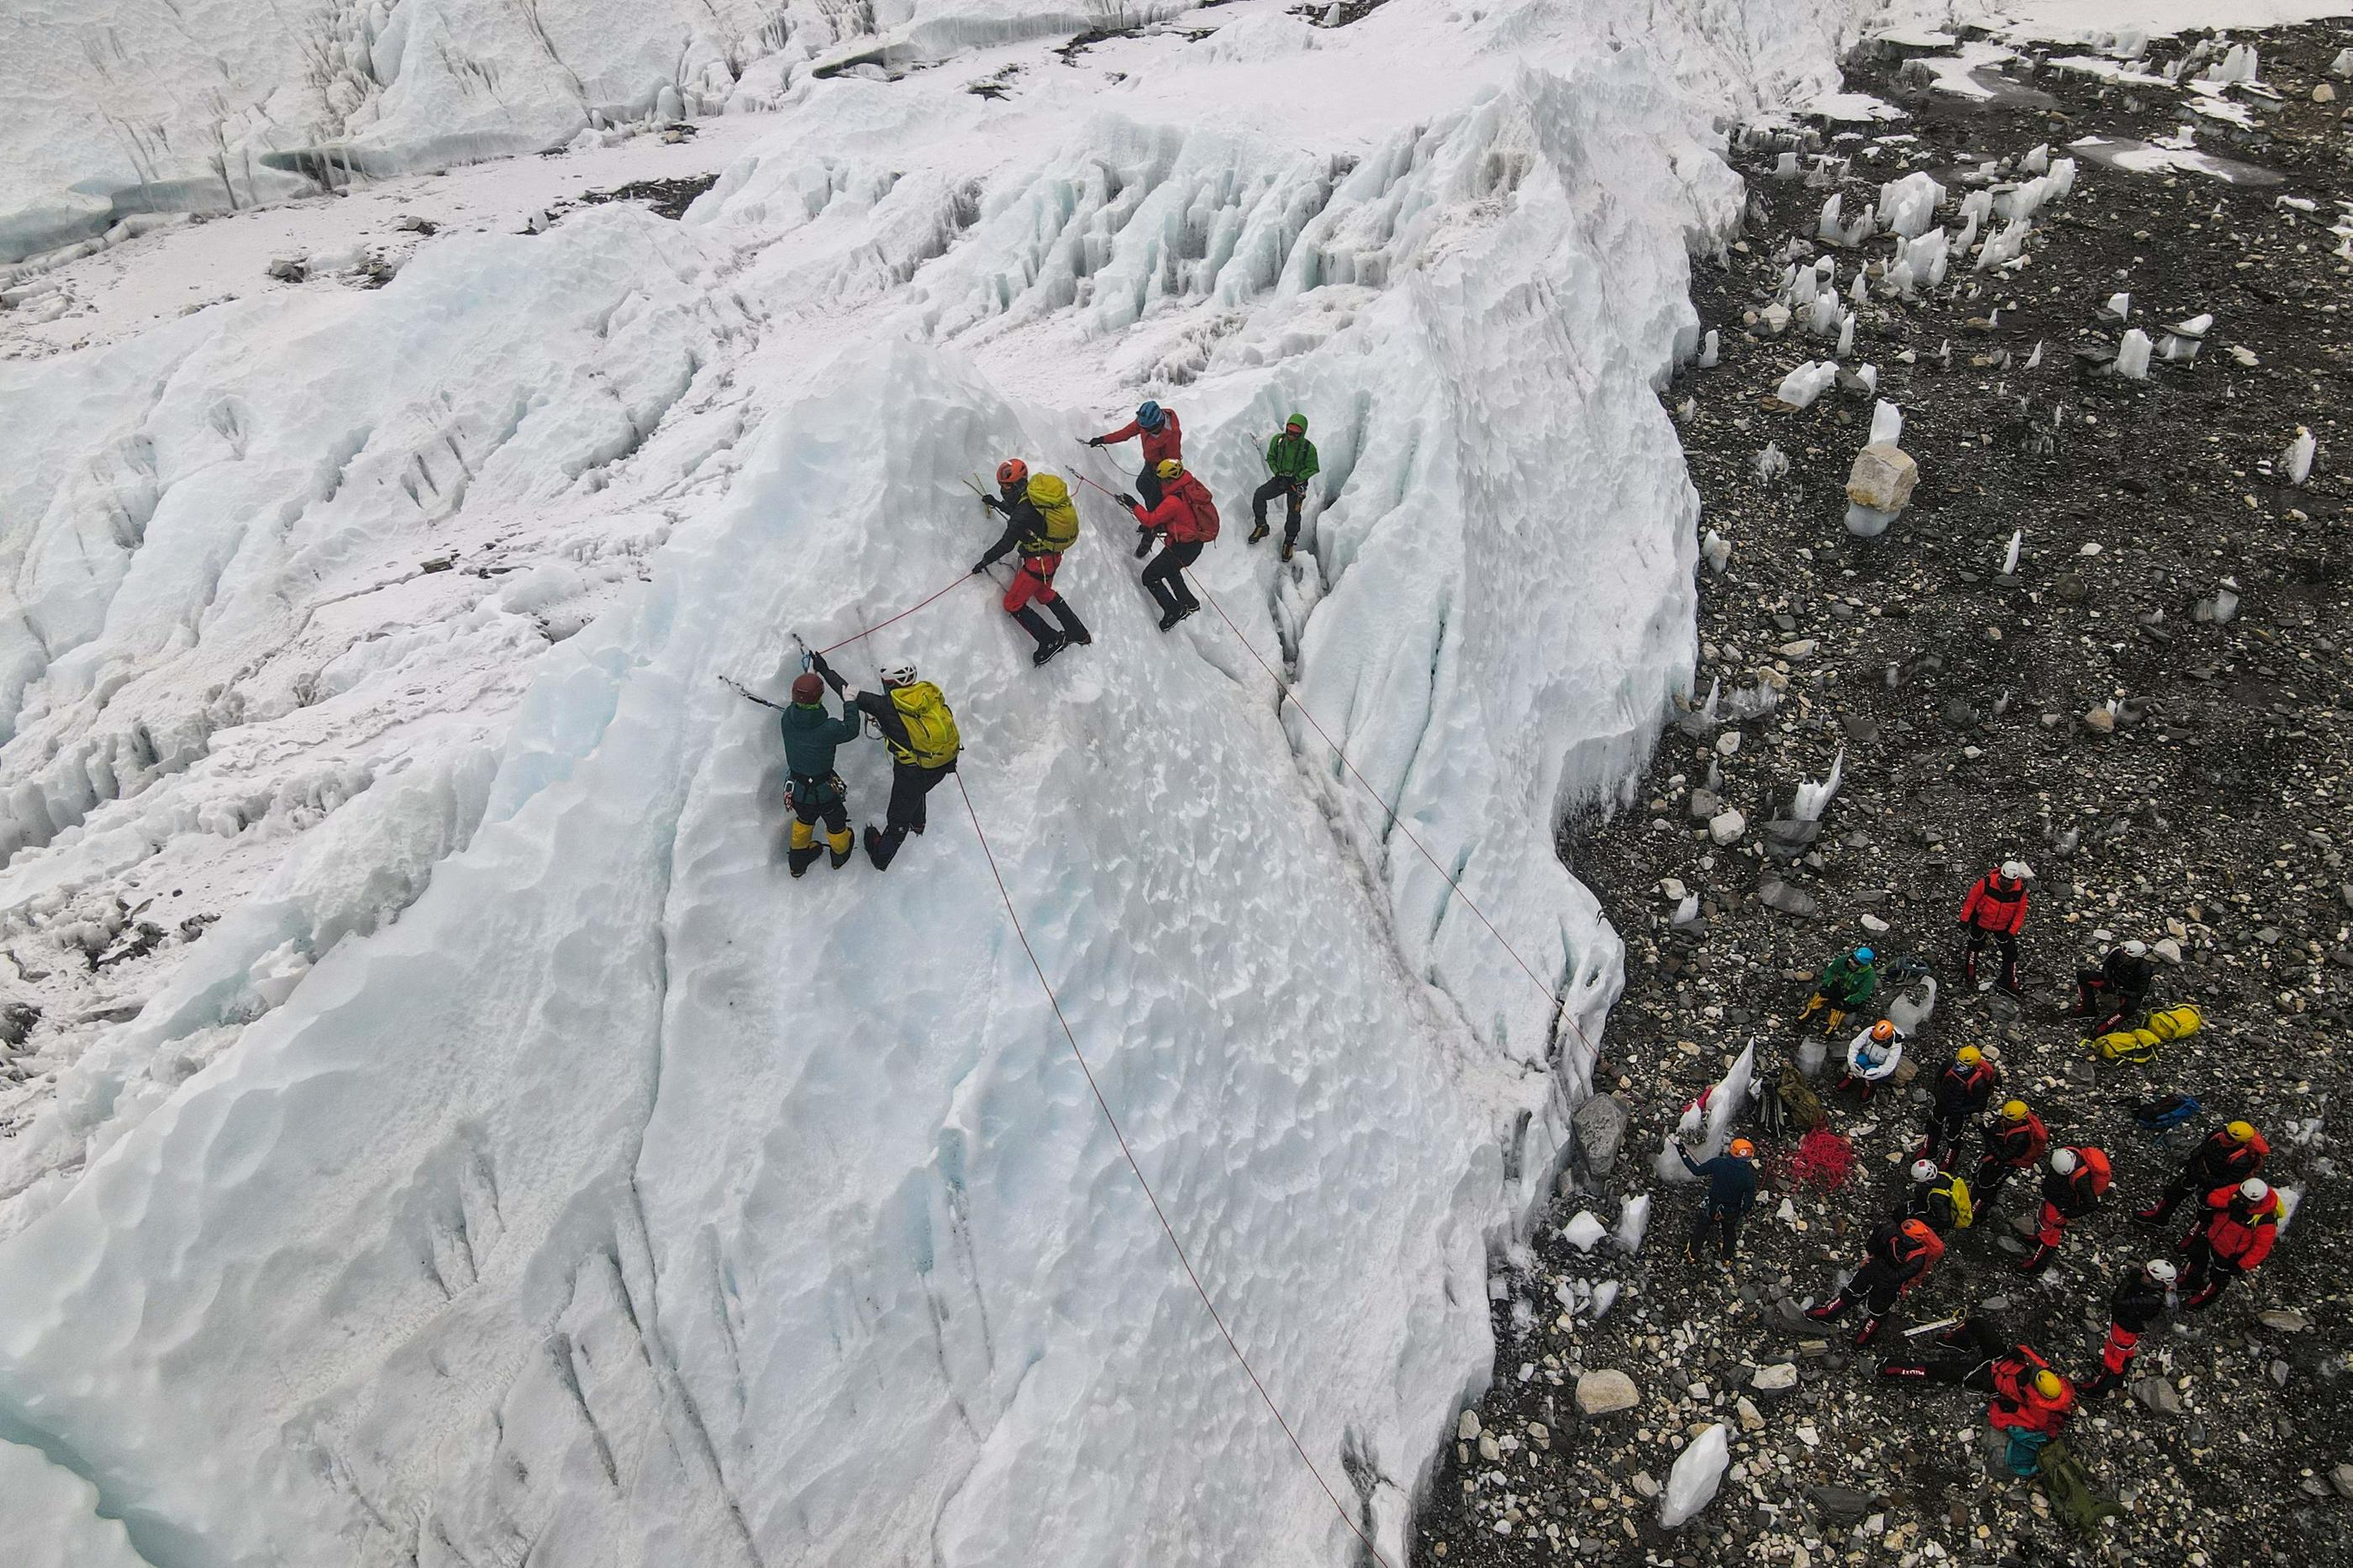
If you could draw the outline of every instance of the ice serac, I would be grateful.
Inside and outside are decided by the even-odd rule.
[[[105,363],[124,384],[81,388],[142,435],[126,406],[152,395],[181,451],[227,454],[170,468],[158,528],[82,614],[72,651],[28,677],[22,719],[47,733],[134,672],[232,631],[269,646],[269,589],[489,507],[501,522],[587,506],[596,477],[659,446],[670,513],[617,608],[550,646],[497,745],[496,773],[466,736],[366,788],[367,812],[302,853],[202,943],[37,1131],[38,1214],[0,1243],[0,1436],[94,1488],[130,1548],[172,1568],[283,1563],[936,1563],[1092,1568],[1114,1561],[1286,1564],[1355,1561],[1361,1549],[1230,1361],[1139,1192],[1007,921],[965,789],[1046,974],[1205,1285],[1352,1518],[1401,1562],[1411,1493],[1469,1385],[1486,1375],[1489,1250],[1527,1217],[1557,1156],[1619,983],[1620,949],[1553,837],[1638,763],[1688,673],[1695,507],[1653,387],[1695,342],[1686,247],[1713,247],[1737,220],[1739,191],[1694,111],[1761,39],[1702,40],[1696,18],[1525,5],[1478,25],[1461,90],[1375,133],[1351,123],[1347,155],[1262,131],[1067,121],[1013,154],[973,133],[981,100],[921,79],[824,85],[680,230],[637,213],[575,219],[534,240],[470,241],[333,310],[353,340],[405,322],[438,353],[503,342],[481,374],[548,383],[483,397],[465,500],[403,490],[445,424],[430,395],[378,374],[307,383],[314,410],[269,401],[270,366],[324,376],[259,304]],[[940,584],[959,584],[976,552],[965,477],[1012,451],[1075,458],[1066,378],[1100,353],[1120,396],[1179,385],[1196,470],[1227,500],[1227,535],[1198,576],[1221,609],[1162,637],[1139,612],[1121,519],[1093,498],[1062,584],[1088,608],[1097,641],[1039,676],[979,584],[839,656],[851,680],[911,656],[949,692],[970,750],[889,874],[783,876],[773,717],[714,678],[784,672],[783,627],[844,638]],[[1325,490],[1311,571],[1240,547],[1255,446],[1293,406],[1316,411]],[[565,570],[545,562],[413,628],[348,637],[301,699],[354,700],[453,627],[494,638],[543,613]],[[1406,42],[1463,46],[1397,4],[1310,50],[1271,16],[1259,29],[1303,60]],[[120,799],[31,847],[10,876],[95,866]],[[778,389],[692,455],[674,448],[740,378]],[[288,462],[295,421],[343,424],[323,473]],[[761,358],[726,342],[745,297],[769,305]],[[872,748],[844,759],[853,799],[871,808],[885,787]],[[181,1078],[142,1078],[136,1058],[218,1052]],[[383,863],[383,878],[337,881],[332,850]],[[663,363],[632,332],[731,362]],[[732,443],[732,480],[702,480],[702,458]],[[1290,668],[1287,700],[1237,637]],[[227,560],[216,612],[193,563]],[[58,530],[100,528],[83,503],[58,503]],[[597,347],[548,330],[586,311]]]

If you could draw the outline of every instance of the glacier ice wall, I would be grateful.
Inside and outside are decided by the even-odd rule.
[[[926,79],[818,83],[679,227],[624,211],[425,253],[381,293],[257,302],[0,377],[1,431],[25,432],[1,535],[27,642],[0,776],[19,837],[0,882],[0,930],[52,935],[95,890],[275,868],[61,1078],[0,1163],[0,1438],[93,1489],[44,1489],[46,1519],[82,1507],[153,1563],[1342,1561],[1354,1541],[1265,1417],[1181,1277],[1037,990],[953,788],[890,875],[781,876],[774,729],[714,678],[776,679],[787,626],[828,642],[956,577],[981,541],[963,478],[1012,449],[1113,479],[1071,442],[1142,387],[1176,402],[1229,526],[1198,574],[1224,613],[1154,633],[1107,508],[1064,573],[1099,638],[1039,677],[979,585],[844,656],[854,679],[903,653],[950,690],[971,744],[963,777],[1080,1040],[1219,1302],[1325,1474],[1395,1559],[1422,1468],[1487,1359],[1486,1254],[1542,1192],[1620,971],[1617,941],[1551,851],[1558,815],[1637,763],[1689,664],[1694,503],[1652,386],[1691,334],[1684,255],[1735,222],[1739,198],[1695,107],[1803,63],[1825,17],[1731,6],[1646,19],[1536,4],[1468,25],[1400,1],[1328,37],[1260,7],[1231,20],[1253,37],[1120,106],[993,107]],[[1296,570],[1240,546],[1257,440],[1292,405],[1315,411],[1328,489]],[[1318,123],[1205,113],[1268,86],[1267,49]],[[480,579],[417,563],[459,537],[499,564]],[[1411,58],[1411,88],[1377,102],[1345,86]],[[1312,710],[1398,815],[1354,786],[1304,715]],[[880,756],[845,766],[861,806],[880,798]],[[1287,701],[1236,632],[1292,679]]]

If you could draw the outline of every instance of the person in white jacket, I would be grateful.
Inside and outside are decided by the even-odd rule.
[[[1862,1100],[1868,1101],[1879,1084],[1892,1078],[1899,1067],[1904,1048],[1903,1037],[1893,1023],[1883,1018],[1854,1037],[1847,1048],[1847,1074],[1837,1088],[1854,1090]]]

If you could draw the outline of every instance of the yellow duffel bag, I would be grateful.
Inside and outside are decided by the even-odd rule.
[[[2161,1041],[2159,1036],[2150,1029],[2115,1031],[2086,1042],[2103,1059],[2145,1064],[2154,1059]]]
[[[2148,1018],[2147,1028],[2161,1040],[2172,1040],[2194,1035],[2202,1027],[2202,1016],[2194,1005],[2184,1005],[2168,1010],[2155,1013]]]

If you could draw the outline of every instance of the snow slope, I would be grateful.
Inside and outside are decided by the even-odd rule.
[[[1115,484],[1121,470],[1072,443],[1146,391],[1176,403],[1228,523],[1197,575],[1222,612],[1154,632],[1115,513],[1094,494],[1064,580],[1099,635],[1041,675],[978,584],[843,653],[853,679],[903,654],[947,689],[968,738],[963,781],[1082,1046],[1218,1302],[1323,1470],[1395,1561],[1424,1462],[1487,1361],[1486,1258],[1547,1183],[1620,971],[1617,941],[1551,850],[1561,813],[1619,786],[1689,675],[1695,505],[1653,387],[1694,339],[1684,263],[1738,218],[1707,120],[1759,91],[1818,91],[1841,16],[1792,5],[1629,13],[1546,1],[1474,17],[1408,0],[1334,30],[1242,0],[1203,39],[1154,27],[1063,63],[1040,44],[995,44],[895,80],[807,79],[683,225],[601,207],[541,234],[437,237],[385,289],[291,288],[0,374],[0,542],[7,565],[0,944],[47,1005],[0,1146],[0,1439],[94,1488],[0,1491],[0,1529],[47,1538],[118,1520],[150,1563],[1341,1561],[1355,1542],[1250,1393],[1172,1259],[1036,987],[954,787],[891,872],[782,874],[774,727],[715,677],[780,685],[788,626],[829,643],[959,577],[988,532],[961,480],[1012,450]],[[1257,444],[1293,406],[1314,416],[1326,487],[1297,563],[1242,547]],[[1310,710],[1479,906],[1476,915],[1330,754]],[[861,810],[880,805],[883,760],[862,747],[843,769]],[[168,267],[185,231],[136,240],[125,265]],[[1240,637],[1296,681],[1288,702]]]

